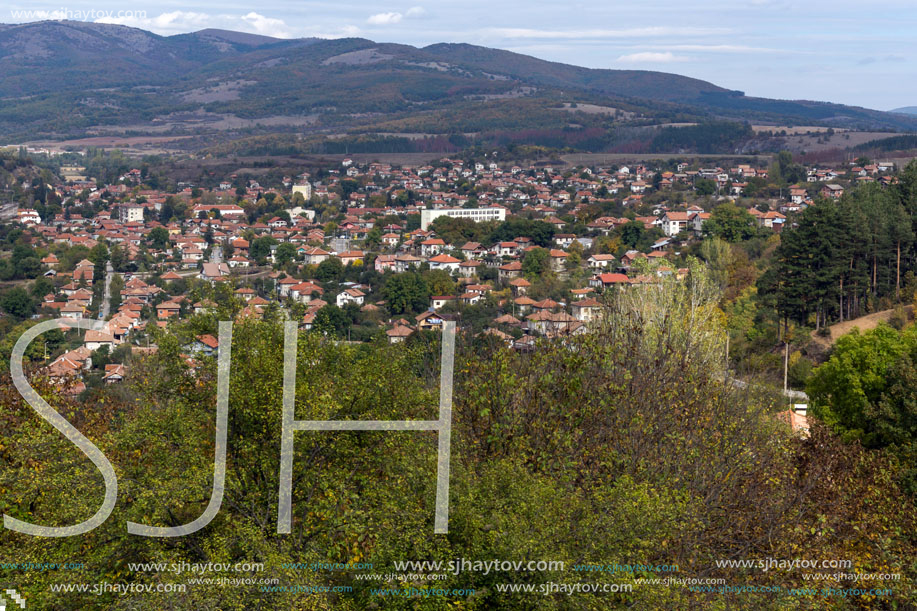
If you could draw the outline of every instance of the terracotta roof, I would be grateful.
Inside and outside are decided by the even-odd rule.
[[[540,309],[550,309],[558,307],[561,304],[549,298],[544,299],[544,300],[532,303],[532,307]]]
[[[493,320],[495,323],[515,325],[520,323],[520,321],[511,315],[505,314]]]
[[[527,316],[527,320],[537,321],[560,322],[573,322],[577,319],[564,312],[559,312],[555,313],[543,310]]]
[[[631,282],[630,280],[626,275],[618,273],[607,273],[598,275],[598,279],[604,284],[614,284],[619,283],[623,284]]]
[[[508,340],[513,337],[497,329],[493,328],[489,328],[482,332],[483,335],[489,335],[497,337],[503,340]]]
[[[114,338],[111,334],[101,331],[87,330],[84,339],[84,343],[93,342],[114,342]]]
[[[414,331],[409,327],[400,325],[396,325],[395,327],[385,332],[390,337],[407,337],[411,335]]]

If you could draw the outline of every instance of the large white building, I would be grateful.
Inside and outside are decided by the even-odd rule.
[[[18,211],[18,221],[29,226],[37,225],[41,223],[41,218],[38,212],[35,209],[21,208]]]
[[[312,187],[311,183],[307,182],[303,182],[294,184],[292,188],[292,195],[296,195],[295,194],[300,192],[307,203],[310,199],[312,194]]]
[[[143,213],[144,211],[144,207],[138,204],[125,203],[120,206],[119,211],[119,220],[123,223],[129,223],[142,222],[144,219]]]
[[[496,207],[492,208],[461,208],[427,209],[421,211],[421,224],[420,228],[425,231],[433,220],[441,216],[447,216],[455,218],[467,218],[476,222],[489,221],[504,221],[506,217],[506,210],[503,208]]]
[[[199,218],[201,211],[208,215],[211,211],[215,210],[219,211],[221,218],[233,218],[241,216],[245,214],[244,209],[234,204],[199,204],[194,206],[192,213],[193,213],[194,218]]]
[[[307,218],[310,222],[314,221],[315,215],[316,214],[315,210],[305,208],[297,206],[289,210],[289,214],[294,222],[298,217],[303,216]]]

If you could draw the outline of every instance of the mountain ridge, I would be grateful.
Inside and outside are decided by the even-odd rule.
[[[265,133],[271,129],[257,122],[275,123],[278,116],[297,117],[298,132],[307,135],[342,133],[407,132],[436,135],[533,131],[567,143],[570,130],[590,132],[573,138],[579,142],[608,142],[607,133],[615,129],[617,141],[627,141],[629,126],[726,120],[731,121],[897,131],[917,131],[917,117],[825,102],[758,98],[699,79],[665,72],[585,68],[465,43],[438,43],[422,47],[357,38],[327,39],[308,38],[286,39],[215,29],[165,36],[126,26],[67,21],[48,21],[0,26],[0,135],[16,140],[41,135],[58,138],[111,131],[187,133],[190,128],[173,118],[193,113],[208,120],[192,124],[200,131],[226,117]]]

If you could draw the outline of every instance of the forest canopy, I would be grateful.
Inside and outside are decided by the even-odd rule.
[[[756,585],[783,584],[787,575],[750,569],[717,569],[716,560],[749,557],[852,558],[861,572],[898,572],[913,578],[914,499],[899,490],[894,460],[843,442],[816,424],[809,438],[799,438],[777,415],[783,402],[763,389],[733,386],[720,375],[725,336],[717,286],[696,266],[688,282],[667,279],[661,290],[621,292],[607,303],[608,324],[596,332],[562,342],[545,340],[534,353],[511,352],[482,338],[460,337],[456,353],[449,535],[432,535],[437,436],[423,432],[298,432],[295,436],[292,534],[276,534],[283,339],[280,323],[247,320],[233,328],[226,491],[220,512],[209,526],[189,536],[168,540],[129,536],[125,521],[174,527],[200,516],[212,488],[216,366],[214,357],[200,357],[198,367],[189,369],[184,347],[198,335],[217,332],[215,315],[200,315],[154,338],[160,348],[116,388],[104,388],[82,404],[62,397],[49,383],[34,379],[43,394],[110,457],[120,481],[118,504],[109,519],[95,531],[50,545],[43,539],[3,530],[3,544],[33,562],[84,562],[80,580],[176,584],[188,578],[172,572],[127,572],[132,562],[258,562],[265,566],[255,577],[275,579],[280,586],[303,584],[350,587],[349,592],[311,594],[198,584],[159,600],[176,608],[250,609],[260,606],[311,609],[417,608],[416,598],[378,598],[380,583],[356,578],[352,571],[303,572],[290,563],[372,563],[373,573],[390,573],[393,561],[466,558],[547,559],[566,562],[566,573],[451,573],[434,587],[474,589],[461,599],[424,598],[424,608],[508,609],[529,607],[532,594],[497,592],[497,585],[580,578],[570,568],[579,563],[678,565],[681,577],[723,576]],[[439,336],[421,332],[401,345],[336,343],[315,332],[298,338],[295,406],[297,419],[435,419],[439,376]],[[4,445],[0,446],[4,514],[43,524],[71,524],[91,516],[103,497],[100,475],[84,457],[27,406],[6,377],[2,384]],[[686,608],[711,602],[719,595],[686,588],[639,586],[629,593],[537,596],[540,609]],[[59,573],[18,573],[17,586],[42,608],[75,608],[77,594],[49,591]],[[816,599],[769,593],[747,595],[756,609],[802,608]],[[653,574],[590,574],[597,583],[630,583]],[[130,608],[141,599],[104,593],[97,602],[110,608]],[[916,600],[904,580],[903,600]],[[858,599],[848,604],[868,609],[869,600]]]

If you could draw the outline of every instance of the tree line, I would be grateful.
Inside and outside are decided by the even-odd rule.
[[[783,232],[773,265],[758,281],[759,293],[771,293],[775,296],[776,308],[786,325],[790,321],[805,325],[813,323],[817,330],[835,321],[841,321],[886,308],[902,300],[911,301],[916,287],[914,276],[917,266],[917,162],[912,162],[898,175],[898,182],[887,187],[876,183],[864,184],[848,192],[837,201],[820,199],[797,217],[795,224]]]

